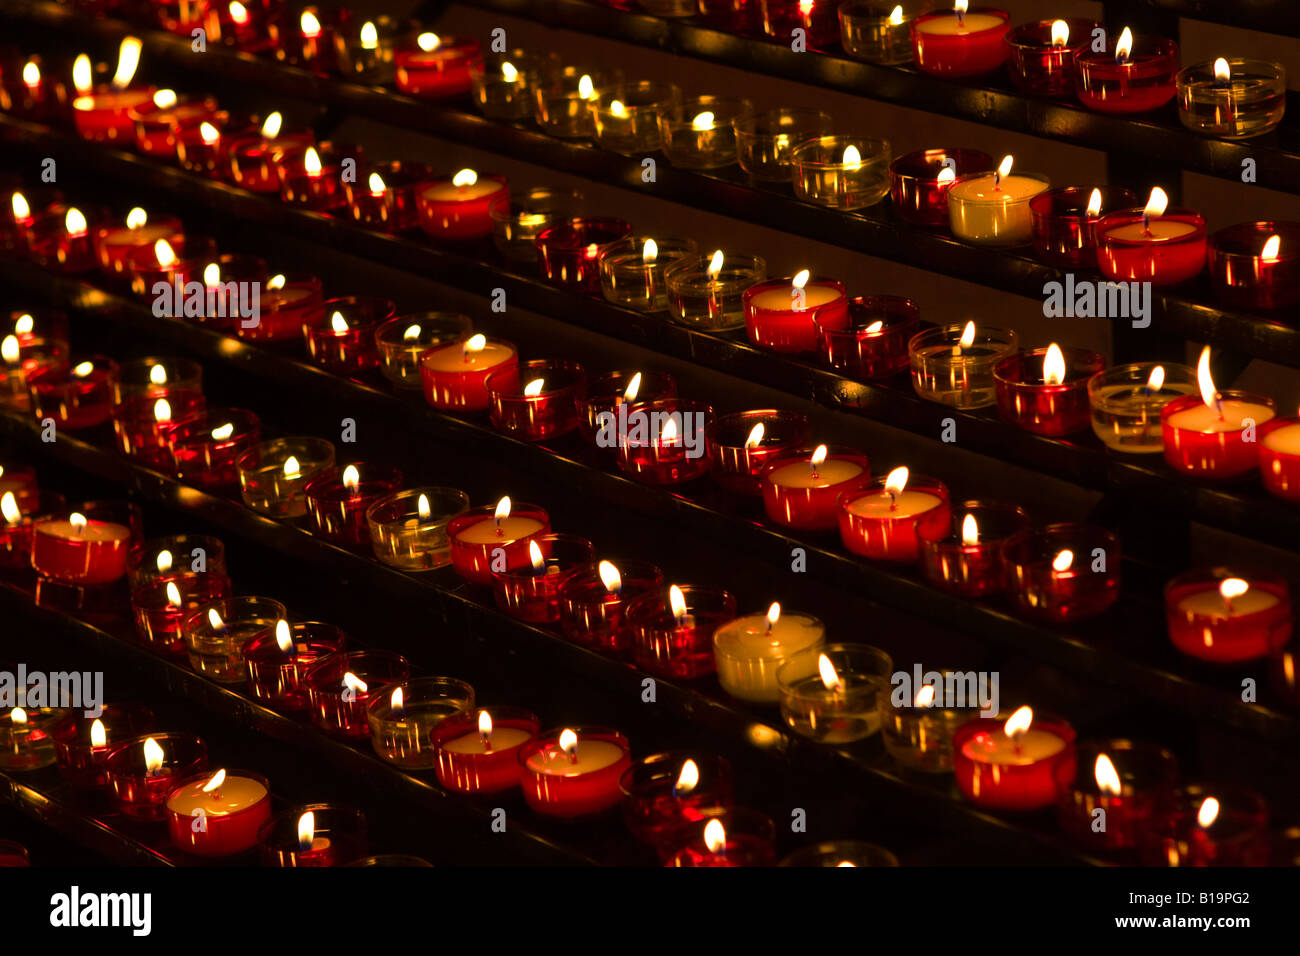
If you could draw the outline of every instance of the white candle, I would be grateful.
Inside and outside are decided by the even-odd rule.
[[[463,344],[459,343],[432,351],[424,357],[423,361],[431,370],[447,372],[461,372],[482,371],[501,364],[516,355],[514,348],[504,344],[490,341],[479,351],[466,351]]]
[[[1251,419],[1257,426],[1273,418],[1275,414],[1274,410],[1265,405],[1228,399],[1220,402],[1221,411],[1202,404],[1171,414],[1167,420],[1169,427],[1208,434],[1243,430],[1245,419]]]
[[[166,809],[181,816],[191,816],[196,809],[202,809],[207,816],[223,816],[237,813],[256,805],[267,797],[267,788],[260,782],[251,778],[228,774],[214,792],[204,792],[203,788],[209,784],[211,778],[206,778],[186,785],[169,796],[166,802]]]
[[[470,185],[458,186],[449,180],[438,182],[423,190],[423,195],[426,199],[444,202],[464,202],[482,198],[505,188],[500,181],[489,179],[481,179]]]
[[[829,459],[814,467],[808,461],[796,462],[774,469],[766,478],[773,484],[781,487],[794,488],[826,488],[850,480],[863,473],[863,468],[855,462]]]
[[[1277,429],[1263,438],[1263,444],[1270,449],[1283,454],[1300,455],[1300,424],[1291,424]]]
[[[1013,738],[1007,735],[1002,727],[988,733],[975,734],[963,744],[962,751],[967,758],[980,763],[997,765],[1024,766],[1053,756],[1064,749],[1065,743],[1062,738],[1051,732],[1032,727]]]
[[[1178,610],[1189,616],[1202,616],[1217,619],[1235,618],[1264,611],[1276,606],[1279,602],[1279,598],[1269,591],[1259,588],[1252,588],[1244,594],[1232,598],[1230,609],[1217,586],[1191,594],[1178,602]]]
[[[921,491],[905,490],[893,496],[888,492],[873,493],[853,500],[847,506],[847,510],[854,515],[872,518],[902,518],[914,516],[926,512],[942,503],[942,499],[935,495]]]
[[[78,526],[67,520],[42,521],[38,527],[40,533],[63,539],[92,542],[114,542],[126,540],[130,537],[130,530],[126,527],[112,522],[88,521],[83,525]]]
[[[495,518],[486,518],[460,531],[456,536],[457,540],[467,544],[507,544],[516,540],[536,533],[544,528],[542,522],[525,516],[509,516],[499,521]]]
[[[531,739],[532,735],[524,729],[509,727],[494,727],[490,736],[491,750],[485,748],[481,733],[473,732],[453,739],[441,745],[441,749],[454,753],[480,755],[512,749]]]
[[[556,746],[539,751],[527,759],[529,769],[544,774],[555,776],[574,776],[594,772],[613,765],[623,758],[624,750],[615,744],[605,741],[580,739],[573,757]]]
[[[917,32],[929,34],[951,36],[962,36],[996,28],[1007,22],[1002,18],[991,14],[967,13],[960,19],[954,14],[948,17],[937,17],[920,22],[915,25]]]
[[[1136,222],[1106,230],[1105,235],[1111,238],[1132,241],[1160,242],[1175,239],[1192,233],[1197,230],[1194,225],[1173,220],[1152,219],[1149,226]]]
[[[772,311],[794,311],[797,303],[800,310],[815,308],[835,300],[841,296],[839,290],[831,286],[812,284],[804,288],[802,299],[797,299],[794,295],[791,287],[769,289],[752,297],[750,303],[754,309]]]

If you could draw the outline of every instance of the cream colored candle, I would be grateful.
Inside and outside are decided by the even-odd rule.
[[[821,646],[824,641],[825,629],[823,623],[812,616],[797,613],[779,614],[774,623],[768,624],[776,612],[747,615],[718,627],[714,637],[715,656],[719,681],[725,691],[735,698],[761,703],[776,703],[779,699],[779,688],[776,678],[776,670],[787,659],[798,652]]]
[[[749,302],[755,310],[781,311],[793,311],[800,300],[796,299],[790,287],[772,289],[755,295]],[[797,306],[801,310],[816,308],[842,297],[839,290],[829,286],[813,284],[804,289],[801,303]]]
[[[767,477],[772,484],[782,487],[793,488],[826,488],[852,479],[863,473],[863,467],[854,462],[829,459],[814,467],[808,461],[796,462],[774,469]]]
[[[1300,455],[1300,424],[1292,424],[1280,428],[1268,434],[1263,440],[1264,446],[1283,454]]]
[[[1190,616],[1194,615],[1219,619],[1225,619],[1244,616],[1264,611],[1276,606],[1280,600],[1275,594],[1260,588],[1253,588],[1241,595],[1232,598],[1230,609],[1217,587],[1192,594],[1180,600],[1177,606],[1178,610]]]
[[[570,755],[557,747],[539,751],[527,758],[527,765],[532,771],[555,776],[574,776],[594,772],[613,765],[624,757],[624,749],[608,741],[579,739],[575,754]]]
[[[1108,237],[1119,240],[1157,242],[1171,240],[1196,232],[1196,227],[1191,224],[1172,220],[1152,219],[1147,227],[1140,222],[1136,222],[1110,229],[1104,233]]]
[[[847,506],[847,510],[854,515],[872,518],[902,518],[914,516],[928,511],[942,503],[942,499],[929,492],[905,490],[893,496],[888,492],[873,493],[853,500]]]
[[[971,760],[985,764],[1016,766],[1028,765],[1060,753],[1065,747],[1065,741],[1054,733],[1031,727],[1013,739],[1001,728],[987,734],[976,734],[962,744],[963,754]]]
[[[426,199],[444,202],[461,202],[470,201],[488,196],[505,188],[501,182],[491,179],[483,179],[469,185],[458,186],[449,180],[438,182],[423,190],[423,194]]]
[[[1022,175],[1007,175],[1000,178],[991,173],[959,182],[949,189],[950,226],[954,235],[967,241],[1001,244],[1027,243],[1031,237],[1032,219],[1028,201],[1049,187],[1047,182],[1037,177]]]
[[[130,536],[130,530],[126,527],[112,522],[88,521],[83,525],[78,525],[66,520],[42,521],[38,527],[40,533],[61,539],[94,542],[113,542],[127,540]]]
[[[463,543],[480,545],[497,544],[504,545],[536,533],[544,528],[542,522],[532,518],[521,516],[509,516],[499,521],[495,518],[485,518],[459,532],[455,537]]]
[[[204,792],[203,788],[209,784],[211,777],[195,781],[179,789],[167,798],[166,809],[181,816],[191,816],[195,810],[202,809],[206,816],[222,816],[238,813],[258,804],[268,796],[268,790],[262,783],[251,778],[235,775],[227,775],[214,792]]]
[[[967,13],[960,20],[955,13],[949,17],[936,17],[916,24],[915,29],[920,33],[949,36],[963,36],[997,28],[1007,22],[1002,18],[991,14]]]
[[[1241,431],[1248,419],[1259,425],[1273,418],[1276,411],[1264,405],[1228,399],[1220,403],[1221,411],[1202,404],[1171,414],[1167,420],[1169,427],[1208,434]]]
[[[484,347],[477,351],[466,351],[462,342],[429,352],[423,359],[426,367],[434,371],[449,372],[462,372],[483,371],[499,365],[511,359],[516,353],[514,348],[503,343],[488,341]]]
[[[441,749],[453,753],[479,755],[507,750],[517,747],[531,739],[532,735],[524,729],[509,727],[494,727],[490,735],[491,750],[485,747],[482,735],[476,732],[466,734],[440,745]]]

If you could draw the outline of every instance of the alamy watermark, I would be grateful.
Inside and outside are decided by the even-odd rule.
[[[704,453],[705,415],[699,412],[629,410],[628,403],[623,403],[613,410],[604,410],[597,415],[598,426],[595,442],[599,448],[615,448],[624,446],[641,447],[657,447],[662,451],[666,447],[681,446],[687,459],[699,459]]]
[[[997,672],[969,671],[924,671],[922,665],[917,662],[910,671],[897,671],[891,677],[891,705],[898,709],[921,706],[939,709],[979,709],[981,717],[989,718],[996,717],[1000,711],[999,679]],[[926,686],[933,688],[933,696],[918,697]]]
[[[155,283],[151,291],[154,297],[152,312],[158,318],[239,318],[242,329],[255,328],[260,322],[261,282],[233,281],[208,283],[197,281],[184,282],[178,274],[172,282],[160,281]]]
[[[1127,282],[1076,280],[1073,273],[1066,273],[1064,282],[1050,281],[1043,285],[1044,302],[1043,313],[1046,318],[1097,318],[1130,319],[1133,328],[1147,328],[1151,325],[1152,283],[1135,281]]]
[[[33,708],[47,707],[82,710],[85,717],[95,719],[103,715],[103,671],[29,671],[25,664],[18,664],[16,671],[0,670],[0,711],[7,711],[16,707]]]

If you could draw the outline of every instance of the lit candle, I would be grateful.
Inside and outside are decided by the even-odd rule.
[[[958,178],[947,192],[950,228],[954,236],[972,243],[990,245],[1017,245],[1029,242],[1032,234],[1032,219],[1030,201],[1051,186],[1046,177],[1032,173],[1012,173],[1014,159],[1009,155],[1004,157],[996,170],[990,173],[978,173]]]
[[[989,72],[1001,66],[1008,54],[1004,39],[1009,27],[1007,13],[992,9],[968,10],[968,0],[955,0],[953,11],[927,13],[917,17],[912,26],[912,37],[914,57],[917,66],[927,72],[950,77],[971,76]]]
[[[1068,782],[1074,779],[1076,764],[1074,731],[1063,721],[1034,714],[1031,708],[1022,705],[998,729],[989,729],[986,718],[977,718],[959,729],[954,737],[954,771],[959,788],[966,798],[984,808],[1004,810],[1031,810],[1054,805]]]
[[[244,772],[229,773],[224,769],[180,782],[168,797],[165,805],[171,838],[175,845],[197,855],[211,857],[226,857],[240,854],[256,846],[258,830],[270,817],[270,789],[265,779]]]
[[[1223,569],[1210,572],[1193,571],[1176,578],[1167,585],[1165,595],[1167,623],[1171,641],[1182,653],[1215,663],[1234,663],[1263,657],[1279,649],[1289,641],[1292,627],[1289,591],[1284,579],[1270,574],[1255,574],[1250,581],[1240,577],[1223,577]]]
[[[870,479],[866,456],[853,450],[820,445],[809,454],[806,450],[788,452],[772,458],[762,472],[764,506],[769,520],[790,527],[811,530],[830,530],[838,525],[838,498],[843,493],[865,485]]]
[[[469,711],[449,717],[434,728],[432,738],[437,754],[438,780],[449,789],[467,793],[496,793],[519,786],[522,769],[517,750],[535,738],[540,728],[537,716],[515,708],[494,708],[490,710]]]
[[[951,517],[948,488],[936,480],[922,477],[911,481],[907,467],[893,469],[878,486],[842,496],[839,502],[839,527],[843,543],[851,552],[878,559],[908,562],[917,560],[921,541],[942,538],[948,533]]]
[[[1205,346],[1199,358],[1197,373],[1201,396],[1184,396],[1165,405],[1161,412],[1165,459],[1172,467],[1184,473],[1208,477],[1231,477],[1253,470],[1259,463],[1259,444],[1256,440],[1255,429],[1275,416],[1275,405],[1270,398],[1237,391],[1220,392],[1216,387],[1210,367],[1210,348]]]
[[[763,703],[776,703],[780,698],[775,672],[785,660],[795,654],[824,643],[825,627],[817,618],[805,614],[782,612],[780,604],[774,602],[766,612],[744,616],[721,626],[715,631],[713,641],[719,682],[727,693],[739,699]]]
[[[818,325],[832,329],[842,328],[848,324],[847,296],[843,285],[835,280],[821,279],[810,282],[810,271],[804,269],[791,278],[767,280],[747,289],[743,297],[746,325],[750,341],[759,346],[782,352],[811,352],[817,348]]]
[[[517,755],[522,767],[521,780],[526,801],[533,810],[550,816],[571,817],[593,814],[617,805],[621,798],[619,779],[630,765],[629,744],[620,733],[599,728],[566,729],[545,735],[521,745]]]

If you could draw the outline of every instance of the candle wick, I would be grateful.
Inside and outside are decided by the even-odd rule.
[[[955,12],[957,20],[959,27],[964,27],[964,21],[965,13],[963,10],[957,9]]]
[[[1224,420],[1224,412],[1223,408],[1222,395],[1216,392],[1214,399],[1214,406],[1220,421]]]
[[[1142,219],[1144,235],[1150,237],[1150,215],[1144,211]]]
[[[897,504],[897,495],[892,489],[886,489],[890,497],[891,504],[890,505],[890,510],[892,511],[896,510]]]
[[[492,752],[491,739],[491,734],[480,734],[481,741],[485,752]]]

